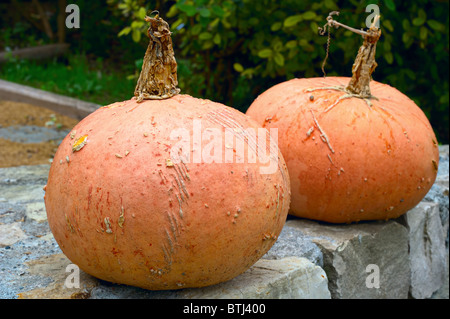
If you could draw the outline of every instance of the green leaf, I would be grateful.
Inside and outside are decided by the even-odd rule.
[[[141,28],[144,24],[144,22],[142,21],[133,21],[131,25],[132,30],[133,29],[137,29]]]
[[[420,39],[424,41],[425,40],[427,39],[428,31],[428,29],[424,26],[423,25],[420,29]]]
[[[307,40],[303,38],[299,40],[299,44],[301,47],[305,47],[309,44],[308,41],[309,40]]]
[[[427,23],[433,30],[438,31],[443,31],[445,30],[445,26],[441,23],[435,20],[427,20]]]
[[[410,40],[410,35],[406,32],[402,35],[402,40],[405,44],[406,43]]]
[[[279,39],[278,38],[274,38],[271,42],[271,46],[273,51],[277,52],[282,50],[283,48],[283,42]]]
[[[426,18],[417,17],[412,20],[412,24],[415,26],[420,26],[424,24],[426,20]]]
[[[294,15],[289,17],[284,20],[284,27],[292,27],[294,26],[303,20],[303,19],[302,15]]]
[[[213,41],[216,45],[220,45],[221,41],[221,37],[220,33],[216,33],[213,39]]]
[[[214,28],[217,27],[218,23],[219,25],[220,20],[221,19],[217,18],[213,20],[209,25],[210,28]]]
[[[392,64],[394,60],[394,58],[392,52],[388,52],[384,54],[384,57],[386,61],[388,64]]]
[[[118,35],[119,37],[124,35],[128,35],[131,31],[132,30],[130,26],[126,27],[119,32]]]
[[[175,17],[178,12],[178,9],[176,5],[172,5],[166,15],[167,18],[170,18]]]
[[[403,19],[402,24],[404,31],[408,31],[410,28],[410,23],[408,19]]]
[[[336,4],[335,5],[335,1],[331,0],[325,0],[324,3],[324,4],[327,9],[336,10],[338,8]]]
[[[389,10],[394,11],[396,10],[396,8],[395,4],[393,0],[384,0],[384,2],[386,6]]]
[[[233,66],[236,71],[240,73],[244,71],[244,70],[243,66],[239,63],[234,63],[234,65]]]
[[[213,38],[213,35],[211,33],[207,32],[203,32],[199,34],[199,39],[202,40],[209,40]]]
[[[258,56],[261,58],[270,58],[268,57],[272,56],[273,52],[271,49],[265,48],[267,49],[263,49],[258,52]]]
[[[179,18],[179,19],[175,21],[175,22],[170,25],[172,26],[170,26],[172,30],[176,30],[178,26],[182,24],[183,23],[183,19]]]
[[[298,43],[297,40],[290,40],[292,41],[288,41],[285,45],[286,48],[291,49],[296,47]]]
[[[307,20],[311,20],[315,18],[317,16],[315,12],[313,11],[308,11],[302,14],[303,18],[303,19]]]
[[[207,18],[211,16],[211,14],[210,10],[209,10],[206,8],[202,8],[201,10],[200,8],[200,12],[199,10],[201,16]]]
[[[383,26],[391,32],[395,31],[394,30],[394,28],[390,20],[383,19],[382,22]]]
[[[310,28],[314,34],[317,34],[319,26],[315,21],[311,21],[310,26]]]
[[[141,7],[137,13],[137,17],[142,20],[144,20],[144,19],[146,15],[146,9],[143,7]]]
[[[202,30],[202,26],[199,24],[197,24],[193,26],[190,31],[192,35],[196,35],[200,34],[200,33]]]
[[[221,22],[226,29],[231,29],[232,27],[231,23],[225,19],[224,18]]]
[[[202,49],[205,50],[211,49],[214,45],[214,43],[212,41],[208,40],[207,41],[206,40],[202,46]]]
[[[213,5],[211,9],[213,13],[219,17],[223,17],[225,15],[225,11],[219,6],[217,5]]]
[[[196,7],[194,7],[194,6],[182,3],[177,3],[176,6],[182,11],[186,13],[190,17],[195,15],[197,11]]]
[[[275,31],[273,32],[280,30],[282,26],[282,23],[280,22],[274,22],[276,23],[272,24],[271,29],[271,31]]]
[[[279,65],[280,66],[284,66],[285,61],[284,56],[280,53],[277,52],[274,56],[274,59],[275,63]]]
[[[139,42],[141,38],[141,33],[139,29],[133,29],[132,34],[132,38],[134,42]]]

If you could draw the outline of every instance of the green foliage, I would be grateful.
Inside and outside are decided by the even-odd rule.
[[[53,92],[96,103],[100,105],[105,105],[131,97],[133,93],[135,85],[135,81],[127,80],[123,75],[109,70],[105,72],[103,59],[99,58],[92,64],[88,61],[85,55],[69,55],[67,59],[66,63],[61,63],[55,59],[39,63],[35,61],[20,60],[12,58],[8,63],[4,64],[0,70],[0,78],[10,81],[29,85],[44,90]]]
[[[401,2],[391,0],[375,1],[341,1],[331,0],[309,1],[285,0],[281,1],[261,0],[187,0],[165,1],[108,0],[112,12],[120,11],[126,22],[119,36],[131,35],[134,41],[143,41],[137,34],[145,34],[147,27],[142,21],[142,16],[157,8],[172,27],[174,47],[180,66],[179,71],[180,86],[185,93],[208,98],[228,104],[245,111],[254,99],[266,89],[280,82],[297,77],[322,77],[321,65],[325,56],[327,37],[318,35],[318,27],[323,26],[330,11],[337,10],[341,13],[337,20],[355,28],[366,28],[364,23],[368,15],[364,10],[371,2],[380,6],[382,35],[377,50],[377,61],[379,65],[373,76],[375,80],[392,85],[413,99],[429,117],[441,140],[448,142],[448,110],[449,100],[448,67],[449,31],[448,2],[420,0]],[[330,52],[326,67],[327,75],[351,76],[351,67],[362,40],[359,36],[342,29],[332,30]]]
[[[67,40],[71,46],[71,52],[85,52],[89,61],[81,61],[74,58],[55,72],[63,74],[62,70],[68,66],[77,69],[77,64],[90,66],[83,81],[82,73],[69,72],[57,82],[51,74],[35,83],[39,86],[52,88],[79,95],[86,89],[88,93],[83,98],[104,92],[105,98],[100,101],[123,100],[132,95],[148,41],[146,33],[148,26],[142,19],[156,9],[171,26],[176,57],[179,65],[178,78],[183,93],[225,103],[244,112],[257,96],[273,85],[294,78],[324,76],[321,69],[326,53],[327,36],[318,35],[318,27],[323,26],[330,11],[340,10],[338,21],[356,28],[367,28],[364,24],[368,14],[365,9],[368,4],[376,4],[380,7],[382,35],[377,47],[377,61],[379,65],[373,75],[375,80],[395,87],[415,101],[426,113],[436,131],[439,142],[448,143],[449,67],[449,2],[441,0],[396,1],[392,0],[351,0],[347,1],[331,0],[304,1],[294,0],[273,1],[269,0],[108,0],[104,2],[77,0],[81,14],[81,28],[67,30]],[[353,62],[362,41],[361,37],[343,29],[333,29],[331,33],[331,45],[325,70],[328,76],[350,76]],[[16,13],[12,14],[0,14],[0,47],[21,47],[48,42]],[[11,64],[0,66],[0,77],[16,78],[18,82],[27,83],[22,76],[29,80],[45,72],[45,66],[38,72],[38,64],[17,62],[16,70]],[[106,74],[114,74],[118,86],[106,81]],[[92,68],[102,73],[102,80],[94,79]],[[33,69],[27,73],[22,70],[32,65]],[[49,22],[56,28],[55,16]],[[100,58],[105,63],[99,64],[94,61]],[[7,8],[7,4],[1,4],[0,8]]]

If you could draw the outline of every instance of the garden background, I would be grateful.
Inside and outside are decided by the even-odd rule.
[[[356,28],[365,28],[365,22],[368,15],[365,11],[367,4],[376,4],[380,7],[382,36],[377,47],[377,68],[373,75],[374,80],[393,86],[413,99],[427,115],[441,144],[449,144],[449,0],[380,1],[290,0],[275,1],[267,0],[181,0],[171,1],[115,0],[99,1],[77,0],[12,0],[0,2],[0,52],[55,43],[67,43],[71,46],[62,56],[41,60],[23,60],[12,57],[0,64],[0,78],[103,105],[132,97],[148,42],[146,31],[148,27],[142,18],[156,9],[171,26],[173,43],[178,65],[179,85],[183,93],[220,102],[245,112],[255,98],[273,85],[294,78],[323,76],[322,65],[326,54],[327,36],[318,35],[318,28],[324,25],[330,11],[339,11],[338,21]],[[325,67],[327,75],[351,76],[351,67],[363,38],[343,29],[332,29],[328,61]],[[69,13],[65,13],[66,5],[76,3],[80,10],[80,28],[67,29],[64,22]]]

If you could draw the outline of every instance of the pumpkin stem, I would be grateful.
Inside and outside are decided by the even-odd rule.
[[[345,89],[346,92],[355,96],[365,99],[374,97],[371,95],[370,86],[371,76],[377,65],[375,59],[376,45],[381,35],[381,30],[376,27],[376,25],[380,17],[377,14],[369,30],[365,31],[352,28],[334,20],[332,16],[335,15],[339,15],[339,12],[331,12],[327,18],[327,22],[323,28],[319,28],[319,32],[323,35],[328,27],[328,33],[331,27],[336,27],[334,28],[342,27],[353,32],[361,35],[364,39],[363,45],[361,46],[359,50],[352,68],[352,79]]]
[[[177,63],[174,54],[169,24],[160,17],[158,11],[152,11],[157,13],[154,18],[146,16],[145,21],[149,22],[148,34],[150,41],[144,57],[142,68],[134,93],[138,103],[146,99],[166,99],[176,95],[181,91],[178,87],[177,72]]]
[[[375,59],[376,48],[377,42],[381,35],[381,30],[375,26],[379,16],[377,16],[374,22],[365,35],[363,44],[359,50],[352,68],[352,78],[346,89],[350,93],[358,95],[363,98],[367,98],[371,97],[370,84],[373,72],[377,66]]]

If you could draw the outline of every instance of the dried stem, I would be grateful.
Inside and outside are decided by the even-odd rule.
[[[366,99],[372,97],[370,90],[370,82],[372,78],[371,76],[377,65],[375,59],[376,45],[381,35],[381,30],[376,27],[379,16],[376,16],[369,30],[365,31],[352,28],[334,20],[332,16],[335,15],[339,15],[339,12],[331,12],[327,18],[327,22],[324,27],[319,29],[320,34],[324,35],[326,30],[328,27],[328,32],[331,27],[343,27],[364,37],[364,42],[359,50],[352,68],[352,79],[345,89],[346,92],[355,96]]]
[[[377,42],[381,35],[381,30],[375,27],[377,18],[376,19],[364,37],[364,43],[360,48],[352,68],[352,79],[346,88],[348,92],[359,95],[364,98],[368,98],[371,97],[370,84],[373,72],[377,66],[375,59]]]
[[[177,79],[177,63],[175,58],[173,49],[170,29],[168,23],[157,15],[153,18],[146,16],[145,21],[150,22],[148,33],[150,40],[147,50],[145,54],[142,68],[135,90],[134,94],[137,98],[137,102],[141,102],[146,99],[166,99],[176,95],[180,92]]]

